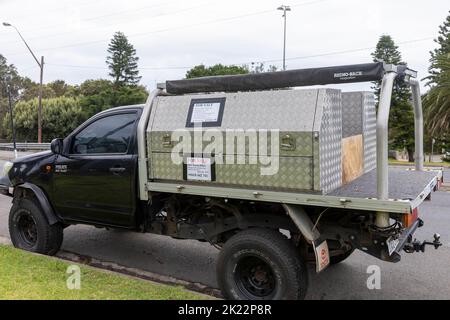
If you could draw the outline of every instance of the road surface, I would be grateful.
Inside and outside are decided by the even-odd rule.
[[[428,247],[425,253],[404,254],[401,262],[394,264],[383,262],[358,251],[343,263],[331,267],[318,275],[310,268],[310,284],[307,299],[450,299],[450,192],[441,191],[433,194],[432,201],[424,203],[420,208],[420,215],[426,225],[415,234],[419,240],[430,239],[435,232],[441,233],[444,246],[438,250]],[[104,261],[113,262],[127,267],[139,269],[180,279],[203,284],[213,288],[217,287],[215,267],[218,251],[208,244],[192,241],[183,241],[155,235],[118,231],[110,231],[82,225],[66,228],[62,249],[95,258]],[[8,214],[11,203],[11,198],[0,196],[0,236],[8,237]],[[381,289],[368,290],[367,285],[369,275],[366,270],[373,265],[379,266],[381,271]],[[446,171],[447,182],[450,177],[450,171]],[[1,168],[5,161],[0,161]]]

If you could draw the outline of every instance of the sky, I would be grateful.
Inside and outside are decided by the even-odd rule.
[[[290,6],[292,10],[287,14],[287,69],[293,69],[372,62],[370,56],[381,34],[391,35],[401,51],[403,59],[412,68],[418,71],[420,78],[426,77],[430,56],[429,51],[436,47],[434,40],[438,34],[438,28],[449,13],[450,4],[448,0],[231,0],[224,1],[214,0],[127,0],[65,0],[0,0],[0,22],[8,22],[17,27],[36,55],[45,57],[44,82],[62,79],[71,84],[78,84],[87,79],[109,78],[106,60],[108,43],[116,31],[123,31],[137,50],[142,84],[151,90],[158,82],[183,78],[188,69],[197,64],[213,65],[217,63],[238,65],[262,62],[282,67],[283,23],[282,12],[276,9],[282,4]],[[20,74],[39,82],[39,68],[14,29],[0,25],[0,53],[16,66]],[[370,84],[335,85],[346,90],[370,89]]]

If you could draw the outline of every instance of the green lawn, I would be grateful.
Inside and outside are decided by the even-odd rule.
[[[439,167],[449,167],[450,165],[450,163],[448,162],[430,162],[426,161],[425,163],[424,161],[424,166]],[[389,159],[389,164],[394,165],[407,165],[414,166],[414,163],[410,162],[403,161],[391,159]]]
[[[48,257],[33,254],[12,248],[14,247],[0,245],[0,299],[49,299],[53,300],[78,299],[98,300],[103,299],[150,299],[204,299],[205,296],[193,293],[178,287],[158,284],[84,266],[80,266],[81,270],[81,290],[69,290],[66,285],[68,277],[72,274],[67,274],[67,268],[71,263]]]

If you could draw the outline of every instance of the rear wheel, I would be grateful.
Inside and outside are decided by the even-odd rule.
[[[23,198],[15,202],[11,209],[9,217],[9,230],[12,243],[17,248],[33,252],[50,255],[54,255],[60,249],[63,239],[63,227],[59,224],[49,225],[47,220],[40,207],[31,199],[27,198]]]
[[[285,300],[303,299],[306,294],[308,279],[306,266],[293,244],[276,230],[254,228],[242,231],[235,235],[226,242],[220,253],[217,266],[217,277],[222,292],[227,299],[248,300]]]

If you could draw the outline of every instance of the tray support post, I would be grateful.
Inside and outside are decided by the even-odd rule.
[[[377,198],[380,200],[388,200],[389,195],[388,188],[389,188],[388,181],[388,124],[391,100],[394,81],[397,75],[397,73],[393,70],[389,70],[385,74],[382,80],[377,119]],[[381,228],[388,227],[389,225],[389,213],[383,212],[377,212],[376,217],[375,225]]]

